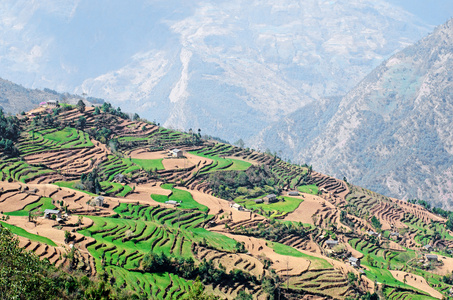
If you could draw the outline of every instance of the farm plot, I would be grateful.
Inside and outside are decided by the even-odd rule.
[[[161,188],[169,190],[172,192],[169,196],[156,194],[151,194],[151,198],[157,202],[164,203],[169,200],[173,200],[179,202],[180,202],[180,208],[185,209],[197,209],[206,212],[209,210],[206,206],[200,204],[194,200],[190,192],[181,190],[173,187],[173,185],[169,184],[162,184]]]
[[[205,174],[217,171],[229,171],[233,170],[240,171],[248,169],[252,164],[248,162],[237,159],[226,158],[206,153],[212,153],[210,152],[195,151],[193,152],[189,152],[190,154],[202,157],[213,161],[213,163],[205,166],[200,169],[199,174]]]
[[[256,204],[254,200],[242,200],[235,199],[238,203],[243,205],[247,208],[252,210],[257,211],[261,214],[266,215],[272,218],[279,217],[283,217],[292,212],[295,211],[304,200],[300,198],[289,197],[287,196],[282,196],[279,202],[267,204],[265,203]]]
[[[118,218],[108,217],[87,217],[93,220],[93,226],[78,232],[93,238],[97,241],[87,247],[95,259],[97,268],[103,267],[113,276],[117,276],[121,283],[147,294],[149,297],[163,299],[168,298],[164,290],[177,292],[178,288],[186,290],[179,285],[187,286],[186,281],[172,274],[163,275],[168,279],[167,284],[160,283],[150,289],[151,283],[161,278],[159,274],[145,274],[136,271],[140,269],[142,258],[148,253],[163,253],[168,256],[177,257],[193,258],[192,250],[192,244],[196,242],[201,243],[207,243],[211,248],[232,251],[236,244],[233,240],[227,238],[217,233],[210,232],[200,227],[212,218],[201,212],[170,209],[157,206],[152,207],[129,204],[122,204],[114,210],[118,213]],[[159,292],[154,288],[160,287]]]

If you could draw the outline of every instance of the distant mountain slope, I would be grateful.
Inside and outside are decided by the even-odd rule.
[[[91,102],[79,96],[73,95],[66,93],[62,94],[49,89],[44,89],[44,91],[36,89],[28,89],[22,86],[0,78],[0,107],[6,112],[14,114],[30,110],[38,106],[40,102],[51,100],[58,100],[62,102],[75,104],[80,99],[84,99],[87,105],[91,105],[91,103],[102,103],[103,99],[96,99],[90,98]]]
[[[321,120],[325,125],[321,134],[304,144],[298,144],[304,148],[288,152],[302,161],[309,163],[329,174],[339,177],[345,176],[351,181],[376,191],[402,198],[417,198],[424,199],[449,208],[453,207],[453,55],[453,19],[437,28],[432,34],[390,58],[371,73],[340,102],[337,112],[333,116],[325,115],[330,120]],[[296,127],[290,127],[286,129],[281,127],[276,127],[281,137]],[[306,118],[302,111],[292,119]],[[306,135],[302,131],[300,140],[304,141]],[[274,138],[273,143],[285,142]]]
[[[264,127],[320,98],[344,95],[375,67],[387,57],[424,36],[431,28],[414,16],[384,0],[348,0],[326,1],[322,0],[248,1],[241,0],[225,1],[183,1],[179,0],[163,1],[90,1],[69,0],[58,2],[47,1],[5,0],[0,5],[0,30],[3,45],[0,49],[0,76],[28,87],[48,88],[103,98],[128,111],[139,111],[141,115],[175,128],[201,128],[203,132],[233,141],[252,137]]]
[[[318,0],[302,1],[289,0],[281,2],[269,1],[254,2],[235,0],[219,3],[213,1],[197,2],[191,13],[183,17],[164,21],[168,26],[168,36],[164,47],[145,50],[134,56],[127,65],[100,76],[85,80],[77,91],[99,96],[120,105],[128,110],[141,109],[144,116],[153,116],[166,125],[176,128],[201,128],[212,134],[233,141],[252,137],[262,128],[320,98],[343,95],[384,59],[396,51],[419,39],[430,29],[412,15],[383,1],[322,1]]]

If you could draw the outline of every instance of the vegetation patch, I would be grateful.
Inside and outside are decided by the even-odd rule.
[[[174,188],[172,184],[164,184],[160,186],[164,189],[171,190],[172,192],[169,198],[168,196],[155,194],[151,194],[151,198],[157,202],[164,203],[169,200],[173,200],[181,203],[180,204],[179,207],[183,209],[197,209],[205,212],[210,211],[208,207],[200,204],[194,200],[192,196],[189,192],[181,190]]]
[[[316,185],[312,184],[313,185],[308,185],[298,186],[297,189],[302,193],[310,194],[315,195],[317,195],[319,190],[318,191],[318,187]]]
[[[142,167],[147,170],[163,170],[165,169],[162,163],[162,160],[164,159],[136,159],[134,158],[133,157],[132,162]]]
[[[290,213],[294,211],[303,201],[303,199],[293,198],[294,197],[282,196],[284,197],[279,197],[281,198],[279,202],[266,204],[267,203],[263,203],[257,204],[254,200],[250,200],[243,203],[249,209],[253,208],[257,209],[261,209],[265,211],[276,211],[284,213]]]

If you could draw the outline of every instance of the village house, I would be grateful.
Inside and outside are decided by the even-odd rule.
[[[179,206],[180,204],[180,202],[173,200],[169,200],[164,202],[166,203],[164,204],[170,204],[175,206]]]
[[[425,250],[429,252],[434,251],[434,248],[430,245],[428,244],[422,247],[424,248],[421,250]]]
[[[118,173],[119,174],[115,174],[114,177],[114,181],[118,182],[119,183],[123,183],[125,178],[124,174]]]
[[[54,217],[55,215],[55,218],[61,219],[61,212],[58,210],[46,209],[44,213],[44,217],[48,219],[51,219],[53,215]]]
[[[173,157],[182,157],[183,155],[183,151],[179,149],[174,149],[170,151],[170,155]]]
[[[57,107],[58,105],[58,100],[48,100],[46,104],[47,104],[48,107]]]
[[[368,234],[371,236],[378,237],[381,235],[376,232],[372,231],[368,231]]]
[[[336,246],[338,245],[338,241],[336,240],[327,240],[326,242],[326,246],[330,248],[331,249]]]
[[[104,197],[102,196],[98,196],[94,198],[94,205],[101,207],[105,206],[104,205]]]
[[[351,256],[350,258],[349,256],[349,262],[351,265],[352,266],[357,268],[360,267],[360,259],[356,258]]]
[[[287,193],[289,194],[287,195],[292,196],[299,196],[299,192],[295,191],[291,191]]]
[[[437,262],[438,261],[438,257],[439,256],[435,255],[428,254],[425,256],[427,261],[435,261]]]
[[[255,203],[258,204],[264,203],[264,200],[262,199],[255,199]]]
[[[264,202],[270,204],[268,203],[273,203],[278,202],[277,196],[274,194],[270,194],[268,195],[263,198]]]
[[[244,209],[242,206],[236,203],[235,203],[230,206],[234,209],[235,209],[239,211],[243,211]]]

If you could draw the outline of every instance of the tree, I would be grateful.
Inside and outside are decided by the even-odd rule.
[[[237,146],[241,148],[244,148],[245,144],[243,140],[241,139],[240,139],[234,144]]]
[[[371,266],[374,266],[374,262],[375,262],[374,258],[372,257],[368,254],[367,253],[366,259],[367,263]]]
[[[80,99],[77,104],[76,106],[79,112],[82,113],[85,111],[85,106],[86,108],[85,102],[84,104],[83,100]]]
[[[234,299],[237,300],[253,300],[253,296],[247,293],[243,290],[241,290],[238,294],[236,298]]]
[[[200,279],[198,276],[197,278],[193,283],[188,294],[184,295],[186,296],[181,299],[192,300],[215,300],[220,299],[216,296],[210,295],[207,295],[204,291],[204,287],[202,283],[201,284]]]
[[[68,243],[71,238],[71,234],[70,232],[66,230],[64,233],[65,243]]]
[[[348,274],[347,275],[349,284],[354,286],[356,282],[357,278],[357,276],[352,272],[348,272]]]
[[[77,122],[77,127],[81,129],[82,131],[85,128],[86,124],[86,118],[84,116],[80,116]]]
[[[371,222],[373,226],[376,230],[380,230],[382,226],[382,225],[379,220],[379,219],[375,217],[377,216],[374,216],[371,218]]]
[[[93,115],[99,115],[100,114],[100,110],[98,106],[96,106],[94,111]]]

